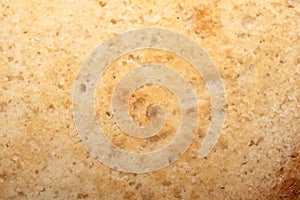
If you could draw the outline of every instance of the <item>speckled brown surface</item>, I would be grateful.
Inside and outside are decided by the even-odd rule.
[[[280,1],[171,1],[65,1],[4,1],[0,1],[0,150],[0,199],[185,199],[296,199],[300,189],[300,160],[299,156],[300,142],[300,56],[299,34],[300,5],[298,0]],[[216,65],[223,79],[226,91],[227,108],[223,134],[212,152],[204,159],[197,159],[197,150],[209,123],[209,97],[201,77],[196,77],[193,83],[205,92],[197,94],[203,103],[198,107],[202,113],[199,132],[197,138],[184,155],[175,163],[159,171],[143,174],[124,173],[110,169],[91,157],[78,136],[72,117],[72,95],[73,85],[80,67],[87,56],[96,46],[109,37],[129,29],[139,27],[156,27],[169,28],[184,34],[198,42],[208,53]],[[145,141],[131,141],[109,132],[112,119],[101,106],[107,106],[99,101],[96,108],[100,123],[105,123],[109,138],[116,144],[133,151],[149,151],[166,143],[176,128],[176,119],[169,123],[163,138],[155,137]],[[149,102],[157,100],[156,96],[166,96],[159,101],[177,106],[173,96],[163,89],[154,87],[138,90],[130,102],[130,109],[139,123],[147,123],[146,109]],[[167,60],[168,54],[161,55],[155,52],[137,52],[120,60],[134,59],[137,63],[145,61],[148,57],[161,56]],[[122,76],[115,69],[118,64],[117,60],[111,70],[107,72],[107,82],[110,78]],[[96,97],[103,94],[109,93],[109,89],[99,87]],[[175,66],[180,61],[175,57],[173,61]]]

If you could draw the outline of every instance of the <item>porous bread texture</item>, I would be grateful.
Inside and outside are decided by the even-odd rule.
[[[300,144],[300,80],[300,52],[299,35],[300,3],[295,0],[269,1],[228,0],[220,1],[179,0],[161,1],[98,1],[53,0],[37,1],[25,0],[0,1],[0,177],[0,199],[262,199],[298,199],[300,186],[300,160],[299,156]],[[209,95],[201,78],[188,70],[191,66],[176,57],[168,61],[171,66],[180,68],[192,84],[199,88],[200,128],[197,137],[186,153],[175,163],[161,170],[143,174],[124,173],[108,168],[91,156],[79,138],[72,117],[72,90],[78,72],[84,60],[93,49],[107,38],[131,28],[153,27],[170,28],[193,39],[206,50],[216,65],[224,81],[227,102],[226,117],[222,136],[211,153],[204,159],[199,159],[197,152],[209,124],[210,108]],[[103,126],[112,142],[130,151],[150,151],[162,146],[169,141],[177,127],[178,117],[178,106],[172,94],[165,89],[157,87],[145,87],[136,91],[129,104],[132,116],[141,124],[148,124],[147,107],[153,100],[163,104],[171,112],[175,111],[174,120],[169,120],[165,132],[146,141],[136,141],[119,132],[113,123],[105,100],[96,102],[95,109]],[[121,64],[122,68],[118,68],[118,60],[113,64],[104,78],[109,87],[116,83],[114,78],[122,75],[121,71],[142,60],[163,58],[160,61],[171,55],[153,51],[132,53],[132,62]],[[100,84],[95,97],[110,93],[112,88],[103,88]],[[126,55],[121,61],[128,61],[130,55]]]

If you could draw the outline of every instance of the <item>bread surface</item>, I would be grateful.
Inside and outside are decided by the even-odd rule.
[[[46,1],[4,1],[0,2],[0,193],[0,199],[186,199],[297,199],[300,194],[300,54],[300,2],[295,0],[281,1],[217,1],[181,0],[159,1],[91,1],[60,0]],[[99,83],[95,97],[95,110],[99,122],[108,138],[116,145],[126,150],[140,153],[152,151],[169,143],[174,136],[180,122],[180,108],[174,94],[166,88],[157,86],[146,86],[137,90],[129,102],[130,115],[141,125],[147,125],[149,121],[149,106],[155,103],[161,104],[169,115],[166,125],[158,135],[147,139],[137,139],[126,135],[116,127],[110,108],[110,100],[112,92],[118,81],[128,70],[147,62],[159,62],[178,70],[196,90],[200,115],[199,130],[193,143],[180,159],[168,167],[150,173],[138,174],[121,172],[107,167],[90,155],[78,136],[72,114],[72,95],[74,83],[84,60],[97,46],[110,37],[130,29],[147,27],[168,28],[185,35],[197,42],[210,56],[222,78],[226,92],[226,118],[222,134],[214,148],[205,158],[199,159],[198,152],[210,122],[211,110],[210,96],[202,77],[196,73],[193,67],[183,59],[169,52],[154,50],[140,50],[118,58],[108,69]]]

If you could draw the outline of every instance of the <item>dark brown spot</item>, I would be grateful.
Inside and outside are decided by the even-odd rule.
[[[159,108],[156,106],[152,107],[151,107],[149,115],[152,119],[152,116],[154,118],[158,116],[159,112]]]
[[[17,192],[18,196],[23,197],[27,196],[24,192],[20,191],[21,192]]]
[[[86,90],[86,85],[85,84],[81,84],[79,90],[81,92],[85,92]]]
[[[106,6],[106,2],[100,1],[98,2],[101,7],[102,7]]]
[[[253,146],[255,143],[252,139],[249,144],[249,146]]]
[[[89,197],[90,196],[86,193],[80,193],[77,195],[77,199],[85,199]]]
[[[114,19],[112,19],[109,21],[113,24],[116,24],[118,22]]]
[[[167,187],[171,185],[172,183],[173,182],[169,181],[164,180],[162,183],[163,186],[167,186]]]
[[[50,104],[48,107],[49,110],[54,110],[55,108],[53,104]]]
[[[138,97],[134,103],[133,104],[134,109],[138,108],[139,107],[144,105],[146,101],[146,99],[142,97]]]
[[[15,59],[13,57],[8,57],[8,62],[11,62]]]
[[[139,183],[134,187],[137,189],[141,188],[143,186],[141,185],[143,184]]]
[[[105,112],[108,117],[112,116],[110,115],[112,114],[108,111]]]

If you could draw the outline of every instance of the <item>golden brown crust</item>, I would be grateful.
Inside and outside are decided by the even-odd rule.
[[[69,0],[39,1],[23,0],[21,1],[0,1],[0,195],[0,199],[180,199],[297,199],[299,195],[299,167],[300,121],[299,112],[300,92],[299,21],[300,6],[299,1],[290,0],[284,1],[243,1],[201,1],[197,0],[179,1],[77,1]],[[87,55],[99,44],[109,37],[129,29],[139,27],[156,27],[169,28],[184,34],[193,39],[206,50],[216,65],[223,79],[226,91],[227,108],[223,134],[212,152],[204,159],[198,159],[198,150],[205,135],[211,118],[209,93],[201,76],[196,74],[185,61],[170,54],[152,51],[138,52],[123,59],[124,63],[115,62],[107,72],[105,80],[109,87],[100,88],[96,96],[100,99],[111,93],[114,80],[123,77],[121,71],[131,69],[133,65],[156,59],[177,69],[187,77],[193,87],[198,88],[197,96],[199,100],[200,126],[195,140],[183,157],[173,164],[159,171],[143,174],[124,173],[108,168],[92,157],[79,139],[72,117],[72,90],[78,72]],[[159,136],[143,140],[134,139],[119,131],[114,122],[109,109],[109,101],[103,100],[96,103],[96,111],[100,122],[113,142],[124,149],[137,152],[150,151],[169,142],[177,128],[180,112],[176,99],[168,90],[155,87],[150,89],[146,87],[136,92],[130,103],[131,116],[141,124],[148,123],[147,111],[149,105],[158,99],[175,118],[167,120],[168,125]],[[119,71],[118,65],[125,67]]]

